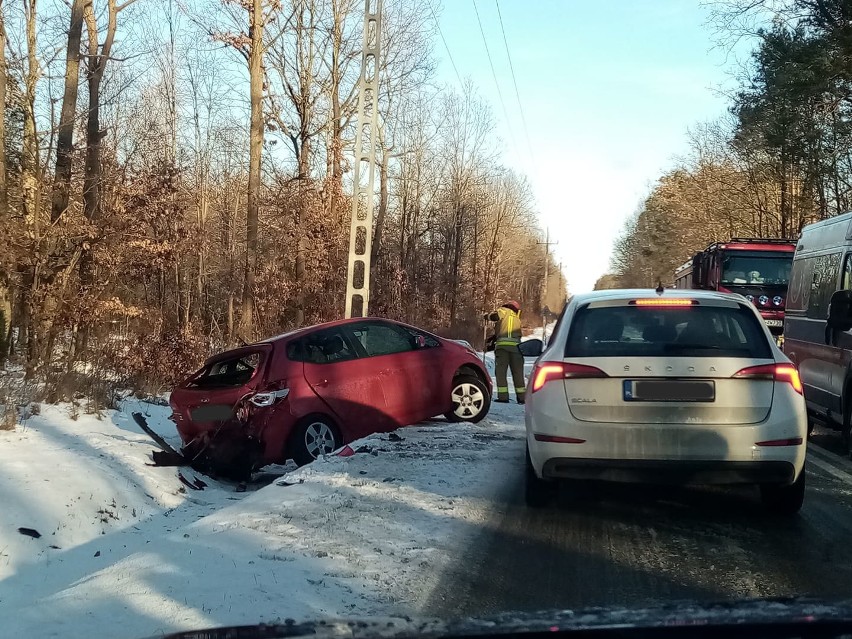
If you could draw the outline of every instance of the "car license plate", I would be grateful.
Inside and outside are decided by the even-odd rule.
[[[782,320],[772,319],[765,319],[764,321],[767,326],[770,327],[781,327],[783,326],[783,322]]]
[[[713,381],[671,380],[625,380],[623,383],[624,401],[688,402],[711,402],[715,400],[715,385]]]
[[[191,409],[190,414],[191,420],[198,423],[211,422],[224,422],[230,420],[234,415],[233,406],[222,404],[211,404],[196,407]]]

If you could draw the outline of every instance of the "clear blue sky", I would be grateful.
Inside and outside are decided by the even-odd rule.
[[[596,279],[607,270],[613,241],[661,173],[687,151],[686,129],[695,123],[718,118],[728,106],[717,90],[733,86],[729,72],[736,61],[726,51],[716,47],[705,9],[695,0],[499,0],[532,147],[532,159],[525,139],[494,0],[476,0],[510,121],[503,114],[471,0],[445,0],[438,20],[461,77],[472,77],[493,109],[504,150],[503,163],[526,172],[533,186],[542,223],[549,227],[572,292],[590,291]],[[458,81],[440,37],[436,42],[439,80],[458,86]],[[741,59],[747,52],[744,44],[737,53]]]

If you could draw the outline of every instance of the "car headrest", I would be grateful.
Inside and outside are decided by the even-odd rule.
[[[596,328],[594,335],[594,341],[620,341],[624,328],[624,321],[619,317],[615,316],[609,318],[603,323]]]
[[[643,340],[647,342],[658,343],[665,343],[674,341],[676,337],[676,331],[674,327],[669,325],[649,325],[643,329]]]
[[[321,347],[324,354],[327,356],[335,355],[343,350],[345,346],[342,338],[338,335],[335,335],[325,340]]]

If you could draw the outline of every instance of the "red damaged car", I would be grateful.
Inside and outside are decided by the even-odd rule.
[[[388,431],[442,414],[452,421],[478,422],[486,416],[490,407],[492,387],[490,378],[474,351],[455,341],[443,339],[416,328],[388,320],[359,318],[334,322],[303,329],[214,356],[171,393],[172,418],[187,450],[225,429],[232,438],[238,430],[256,444],[252,467],[294,459],[300,466],[351,441],[375,432]]]

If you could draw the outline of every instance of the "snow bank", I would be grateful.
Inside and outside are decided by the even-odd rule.
[[[285,619],[416,614],[445,570],[451,553],[489,522],[494,501],[518,487],[507,485],[506,465],[516,466],[523,455],[522,409],[516,405],[498,405],[486,421],[474,426],[435,421],[398,430],[397,438],[379,434],[352,444],[359,453],[349,457],[331,457],[281,476],[255,492],[235,493],[233,487],[207,480],[206,490],[184,492],[173,469],[146,466],[151,445],[134,427],[127,412],[113,413],[104,422],[87,416],[73,423],[60,408],[47,409],[13,434],[0,433],[0,498],[6,507],[0,525],[0,612],[6,636],[89,637],[144,637],[174,630]],[[151,406],[154,428],[167,433],[163,420],[166,409]],[[19,525],[38,529],[43,537],[34,540],[16,532]]]
[[[81,415],[75,420],[71,418],[71,406],[43,406],[39,415],[30,417],[14,431],[0,433],[0,502],[4,511],[0,523],[0,579],[9,577],[26,565],[42,561],[48,563],[62,551],[124,528],[180,505],[187,498],[181,492],[172,470],[148,466],[151,442],[130,420],[127,414],[115,413],[103,420],[91,415]],[[38,539],[20,534],[17,528],[29,528],[42,536]]]

